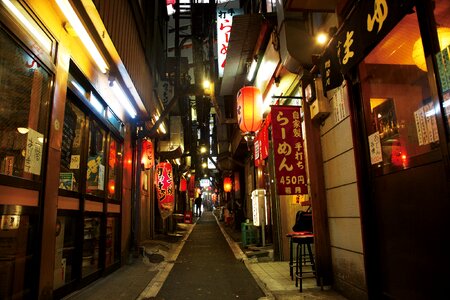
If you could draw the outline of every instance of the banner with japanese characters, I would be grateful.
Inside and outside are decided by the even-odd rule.
[[[233,6],[239,5],[239,1],[230,1],[225,4],[217,5],[216,13],[217,17],[216,21],[217,25],[217,35],[218,67],[218,71],[219,77],[223,76],[224,69],[226,62],[226,57],[232,24],[232,20],[233,16],[243,14],[243,10],[239,8]]]
[[[308,193],[306,167],[305,162],[306,158],[304,154],[304,147],[301,124],[300,106],[271,106],[272,136],[275,161],[275,173],[277,181],[277,189],[278,195],[300,195]]]

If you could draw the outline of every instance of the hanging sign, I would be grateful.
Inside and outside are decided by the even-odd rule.
[[[217,5],[216,15],[217,17],[216,24],[217,22],[217,40],[218,62],[218,71],[219,77],[223,76],[224,69],[226,61],[226,57],[232,24],[232,20],[233,16],[243,14],[243,10],[239,8],[233,8],[226,4],[224,5]]]
[[[268,129],[270,125],[270,114],[269,114],[266,119],[262,127],[258,132],[256,135],[254,142],[254,154],[255,166],[258,167],[268,156],[269,142],[268,133]]]
[[[398,0],[370,0],[366,1],[358,1],[350,15],[332,39],[327,48],[321,56],[319,68],[323,78],[323,91],[325,92],[341,85],[342,79],[342,74],[347,74],[351,68],[360,62],[372,48],[388,34],[405,15],[410,13],[415,2],[411,0],[396,1]]]
[[[156,165],[155,176],[155,181],[156,189],[157,193],[158,205],[162,218],[165,219],[173,213],[174,207],[174,190],[173,173],[171,164],[167,162],[162,162]]]
[[[307,179],[303,141],[301,126],[300,106],[271,106],[272,135],[275,158],[275,170],[277,181],[277,190],[279,195],[285,195],[308,194]]]
[[[193,174],[192,173],[189,179],[188,192],[188,194],[189,198],[195,198],[195,175]]]

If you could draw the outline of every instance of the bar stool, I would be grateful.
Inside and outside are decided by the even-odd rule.
[[[312,233],[308,231],[300,231],[298,232],[291,232],[286,235],[289,239],[289,267],[291,280],[293,280],[294,276],[293,272],[293,268],[296,267],[296,263],[294,263],[293,246],[294,243],[298,244],[298,239],[297,241],[296,237],[304,235],[311,235]]]
[[[296,256],[295,269],[296,267],[295,276],[296,280],[295,284],[296,288],[298,285],[298,281],[300,281],[300,292],[302,292],[302,283],[304,278],[305,278],[304,274],[313,274],[313,277],[317,279],[314,257],[312,251],[311,246],[314,242],[314,235],[311,233],[300,235],[296,235],[291,238],[292,242],[297,244],[296,249]],[[311,266],[311,271],[304,271],[303,269],[306,265]]]

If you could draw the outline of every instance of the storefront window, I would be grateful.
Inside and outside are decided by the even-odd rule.
[[[57,219],[56,233],[55,256],[54,283],[54,290],[76,279],[74,273],[76,269],[76,223],[77,221],[75,217],[65,216],[59,215]]]
[[[66,190],[79,191],[80,177],[80,164],[82,153],[83,130],[85,125],[85,114],[70,101],[67,100],[65,109],[65,113],[63,129],[63,136],[61,150],[60,186],[59,187]]]
[[[119,200],[121,187],[120,184],[120,175],[122,163],[122,145],[115,140],[115,139],[111,137],[109,145],[109,155],[108,164],[109,168],[108,177],[108,185],[107,194],[108,198],[112,199]]]
[[[22,49],[0,28],[0,119],[0,174],[38,181],[41,179],[47,128],[47,123],[51,91],[52,76],[42,66],[37,60]]]
[[[84,239],[83,243],[82,266],[82,276],[85,277],[93,273],[99,269],[99,251],[100,229],[100,221],[101,221],[99,217],[86,217],[84,220]]]
[[[438,76],[440,80],[442,95],[443,93],[443,98],[442,109],[446,117],[447,129],[447,133],[450,137],[450,21],[448,17],[450,13],[450,2],[443,0],[436,0],[435,5],[434,14],[436,22],[439,26],[437,28],[440,50],[436,55],[436,58],[438,70]]]
[[[100,127],[96,121],[92,120],[90,123],[89,138],[89,146],[87,164],[87,172],[86,193],[91,194],[98,196],[104,196],[105,178],[105,131]]]
[[[376,173],[380,175],[410,167],[421,162],[421,156],[437,148],[439,143],[436,119],[434,112],[434,103],[432,102],[426,70],[418,61],[417,56],[424,53],[422,42],[416,43],[419,39],[420,35],[417,18],[415,14],[406,15],[402,20],[365,59],[359,66],[362,92],[366,113],[366,120],[367,136],[369,144],[371,164]]]

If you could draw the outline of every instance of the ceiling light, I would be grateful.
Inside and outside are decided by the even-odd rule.
[[[256,57],[253,59],[252,60],[249,70],[247,74],[247,79],[248,81],[252,81],[254,77],[256,71],[257,63],[257,59]]]
[[[316,39],[317,43],[321,45],[325,45],[325,44],[328,40],[328,35],[324,33],[319,33],[318,35],[317,33]]]
[[[20,134],[27,134],[29,132],[29,128],[22,127],[18,127],[17,129]]]
[[[47,53],[50,53],[51,49],[51,45],[52,43],[50,39],[46,36],[36,24],[32,24],[29,20],[29,18],[20,12],[20,10],[9,0],[2,0],[2,1],[13,15],[22,23],[25,27],[40,43],[43,46]]]
[[[127,112],[130,116],[132,118],[134,118],[137,114],[137,113],[130,101],[128,97],[122,89],[117,83],[115,80],[111,82],[111,86],[115,95],[119,100],[122,106]]]
[[[68,20],[73,29],[74,29],[92,58],[99,68],[102,73],[106,74],[108,68],[107,64],[100,53],[83,25],[68,0],[55,0],[64,15]]]

